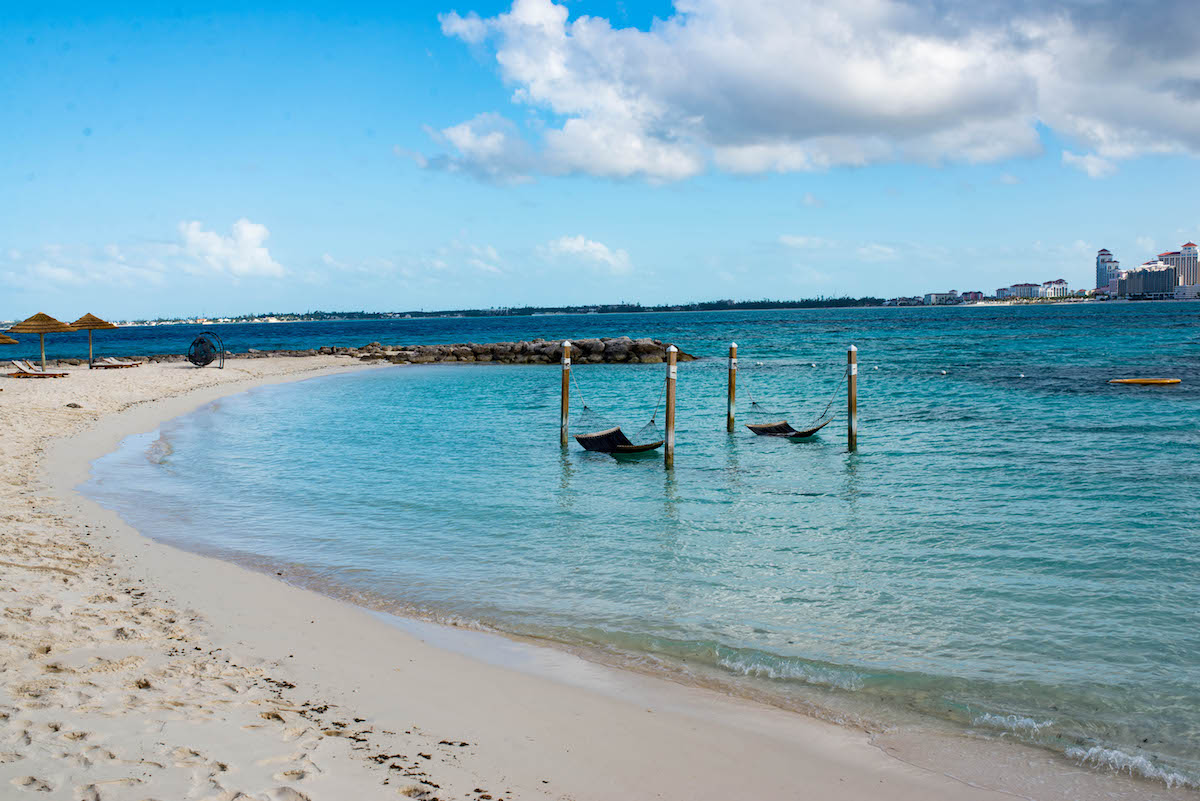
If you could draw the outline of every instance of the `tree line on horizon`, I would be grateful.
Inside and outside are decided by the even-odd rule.
[[[513,317],[558,314],[606,314],[746,310],[821,308],[843,308],[881,306],[885,300],[875,297],[822,297],[794,300],[767,299],[740,301],[727,299],[681,304],[648,305],[629,303],[564,306],[534,306],[425,311],[419,310],[391,312],[341,311],[310,311],[302,313],[268,313],[222,317],[231,322],[246,322],[266,318],[295,321],[375,320],[386,319],[454,317]],[[170,322],[181,318],[159,318],[140,322]]]

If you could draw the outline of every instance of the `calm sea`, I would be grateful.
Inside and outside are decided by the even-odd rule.
[[[987,308],[878,309],[244,326],[276,340],[230,341],[231,348],[631,335],[667,339],[706,359],[680,366],[677,467],[666,473],[658,456],[629,462],[558,446],[559,374],[557,366],[445,366],[388,368],[256,390],[221,401],[139,437],[97,462],[87,492],[152,537],[284,573],[289,580],[379,609],[463,622],[562,643],[605,660],[667,673],[834,717],[894,725],[915,719],[1045,746],[1072,758],[1177,783],[1200,782],[1200,303]],[[637,430],[651,417],[661,391],[663,366],[577,366],[578,391],[602,421]],[[811,419],[837,393],[838,420],[809,442],[792,442],[725,431],[725,350],[732,339],[741,345],[741,421],[754,420],[748,392],[767,409],[759,418]],[[859,346],[860,450],[846,453],[841,382],[846,346]],[[1119,387],[1105,382],[1123,376],[1180,376],[1178,387]]]

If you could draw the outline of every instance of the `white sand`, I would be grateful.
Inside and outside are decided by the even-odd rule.
[[[480,634],[464,635],[418,624],[402,629],[376,615],[238,567],[151,542],[71,490],[86,478],[88,464],[123,439],[220,396],[252,387],[346,368],[345,358],[231,360],[224,371],[179,365],[149,365],[121,371],[74,370],[67,380],[0,380],[0,699],[0,799],[34,794],[61,799],[360,799],[401,797],[455,799],[997,799],[1010,797],[910,763],[938,761],[910,742],[883,747],[863,733],[703,690],[593,665],[572,656]],[[1097,777],[1025,748],[1008,752],[1036,781],[1022,783],[1020,794],[1038,798],[1141,797],[1166,791],[1151,784]],[[466,644],[488,660],[430,643]]]

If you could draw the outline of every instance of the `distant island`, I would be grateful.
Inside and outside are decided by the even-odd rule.
[[[799,300],[780,300],[766,299],[749,301],[719,300],[682,304],[648,306],[629,303],[546,307],[534,306],[428,311],[368,312],[362,311],[312,311],[301,313],[270,313],[222,317],[165,318],[122,321],[126,325],[149,325],[294,322],[437,318],[511,317],[578,314],[618,314],[707,311],[874,307],[883,306],[885,302],[882,298],[819,297]]]

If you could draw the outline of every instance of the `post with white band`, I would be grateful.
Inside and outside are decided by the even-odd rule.
[[[664,464],[666,469],[672,469],[674,462],[677,365],[677,356],[678,350],[673,344],[667,348],[666,406],[665,419],[665,437]]]
[[[847,354],[848,422],[847,435],[848,451],[852,452],[856,451],[857,444],[857,346],[851,345],[848,350]]]
[[[565,449],[568,444],[568,430],[570,395],[570,377],[572,345],[569,340],[563,342],[562,361],[561,417],[560,446]]]
[[[737,359],[737,343],[735,342],[730,344],[729,353],[728,387],[727,428],[727,432],[733,432],[735,428],[735,407],[736,397]]]

